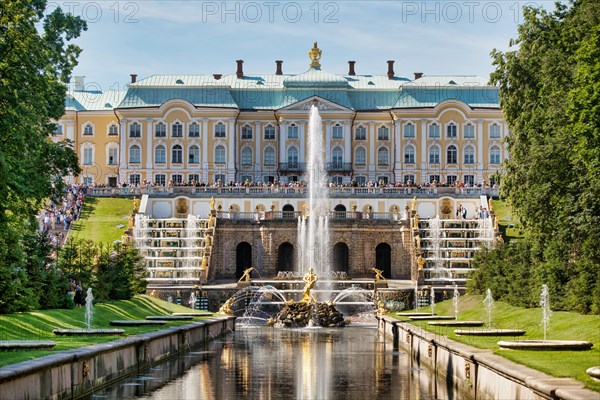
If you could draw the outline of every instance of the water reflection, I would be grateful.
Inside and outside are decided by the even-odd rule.
[[[406,353],[393,351],[391,343],[384,341],[373,327],[352,327],[341,329],[306,329],[298,330],[249,327],[240,329],[219,341],[213,341],[205,347],[169,361],[149,370],[145,374],[121,382],[113,386],[92,394],[89,398],[146,399],[293,399],[389,399],[417,399],[452,398],[445,385],[436,381],[429,370],[417,368]]]

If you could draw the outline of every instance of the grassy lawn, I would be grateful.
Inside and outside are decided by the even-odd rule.
[[[85,198],[84,206],[80,218],[73,225],[71,233],[75,238],[91,240],[95,242],[112,242],[116,240],[120,240],[123,233],[127,228],[128,218],[132,211],[133,203],[131,199],[117,198],[99,198],[89,196]],[[124,225],[121,227],[116,227],[119,225]]]
[[[169,321],[166,325],[158,326],[134,327],[113,327],[109,325],[110,320],[135,319],[143,319],[147,316],[154,315],[168,315],[174,312],[190,312],[189,308],[168,303],[149,296],[142,295],[126,301],[115,301],[94,305],[93,328],[123,328],[127,334],[119,336],[56,336],[51,332],[57,328],[85,328],[85,308],[47,310],[22,313],[0,315],[0,340],[51,340],[57,343],[56,347],[52,350],[30,350],[4,351],[0,352],[0,367],[50,354],[58,351],[81,347],[97,343],[106,342],[134,334],[140,334],[173,326],[187,324],[193,321]],[[194,320],[201,320],[197,316]]]
[[[499,200],[493,200],[493,208],[498,220],[499,229],[505,242],[523,237],[521,225],[517,217],[512,215],[512,211],[510,207],[505,201]]]
[[[428,325],[426,321],[417,322],[401,317],[397,317],[423,329],[474,347],[489,349],[495,353],[515,362],[531,367],[553,376],[560,377],[572,377],[585,383],[588,388],[600,392],[600,382],[593,381],[585,372],[587,368],[600,365],[600,316],[582,315],[569,312],[554,312],[550,321],[550,329],[547,334],[547,339],[580,340],[588,341],[593,343],[593,348],[588,351],[544,351],[500,350],[497,342],[501,340],[544,339],[541,324],[542,313],[540,308],[530,309],[514,307],[502,302],[496,302],[493,311],[493,328],[526,329],[526,336],[510,338],[496,337],[458,336],[454,334],[455,327],[436,327]],[[459,320],[477,320],[486,322],[487,318],[482,302],[482,296],[467,295],[460,298],[459,309]],[[453,315],[453,301],[449,300],[435,305],[435,312],[439,315]],[[424,312],[431,311],[430,306],[418,310]]]

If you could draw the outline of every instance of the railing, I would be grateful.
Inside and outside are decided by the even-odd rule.
[[[176,186],[174,187],[102,187],[88,188],[87,194],[93,196],[138,196],[144,194],[149,194],[158,196],[183,194],[203,196],[221,195],[226,196],[245,196],[250,195],[259,196],[282,195],[292,197],[305,196],[308,192],[308,188],[300,186],[272,186],[268,187],[256,186]],[[468,196],[490,195],[498,196],[498,188],[470,188],[436,187],[421,188],[413,187],[328,187],[329,195],[333,197],[358,196],[373,197],[403,196],[432,197],[439,195]]]
[[[259,211],[251,212],[219,211],[216,216],[221,219],[230,220],[292,220],[297,219],[304,214],[298,211]],[[383,212],[370,212],[348,211],[331,211],[326,214],[330,220],[374,220],[399,221],[403,218],[401,213]]]
[[[328,162],[330,163],[326,163],[326,171],[329,172],[339,173],[352,172],[352,164],[350,163],[336,162]]]
[[[305,163],[295,162],[290,162],[286,163],[279,163],[279,171],[282,172],[303,172],[305,169]]]

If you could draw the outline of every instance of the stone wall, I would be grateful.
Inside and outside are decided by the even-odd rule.
[[[219,219],[217,222],[208,280],[231,279],[236,277],[236,257],[238,245],[245,242],[252,246],[252,266],[258,271],[252,277],[272,278],[277,274],[279,249],[282,244],[289,243],[294,246],[294,251],[297,255],[298,242],[297,223],[296,219],[284,220],[265,220],[255,221]],[[374,276],[371,268],[376,266],[376,247],[383,242],[391,247],[391,279],[411,279],[412,255],[411,231],[404,221],[373,220],[334,220],[330,221],[330,250],[337,243],[343,242],[348,246],[349,256],[349,276],[354,277]]]

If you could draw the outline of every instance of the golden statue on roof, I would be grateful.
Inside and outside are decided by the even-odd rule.
[[[323,51],[319,49],[317,45],[317,42],[314,42],[314,46],[313,47],[308,53],[311,60],[310,68],[320,68],[321,66],[320,62],[319,61],[321,57]]]

